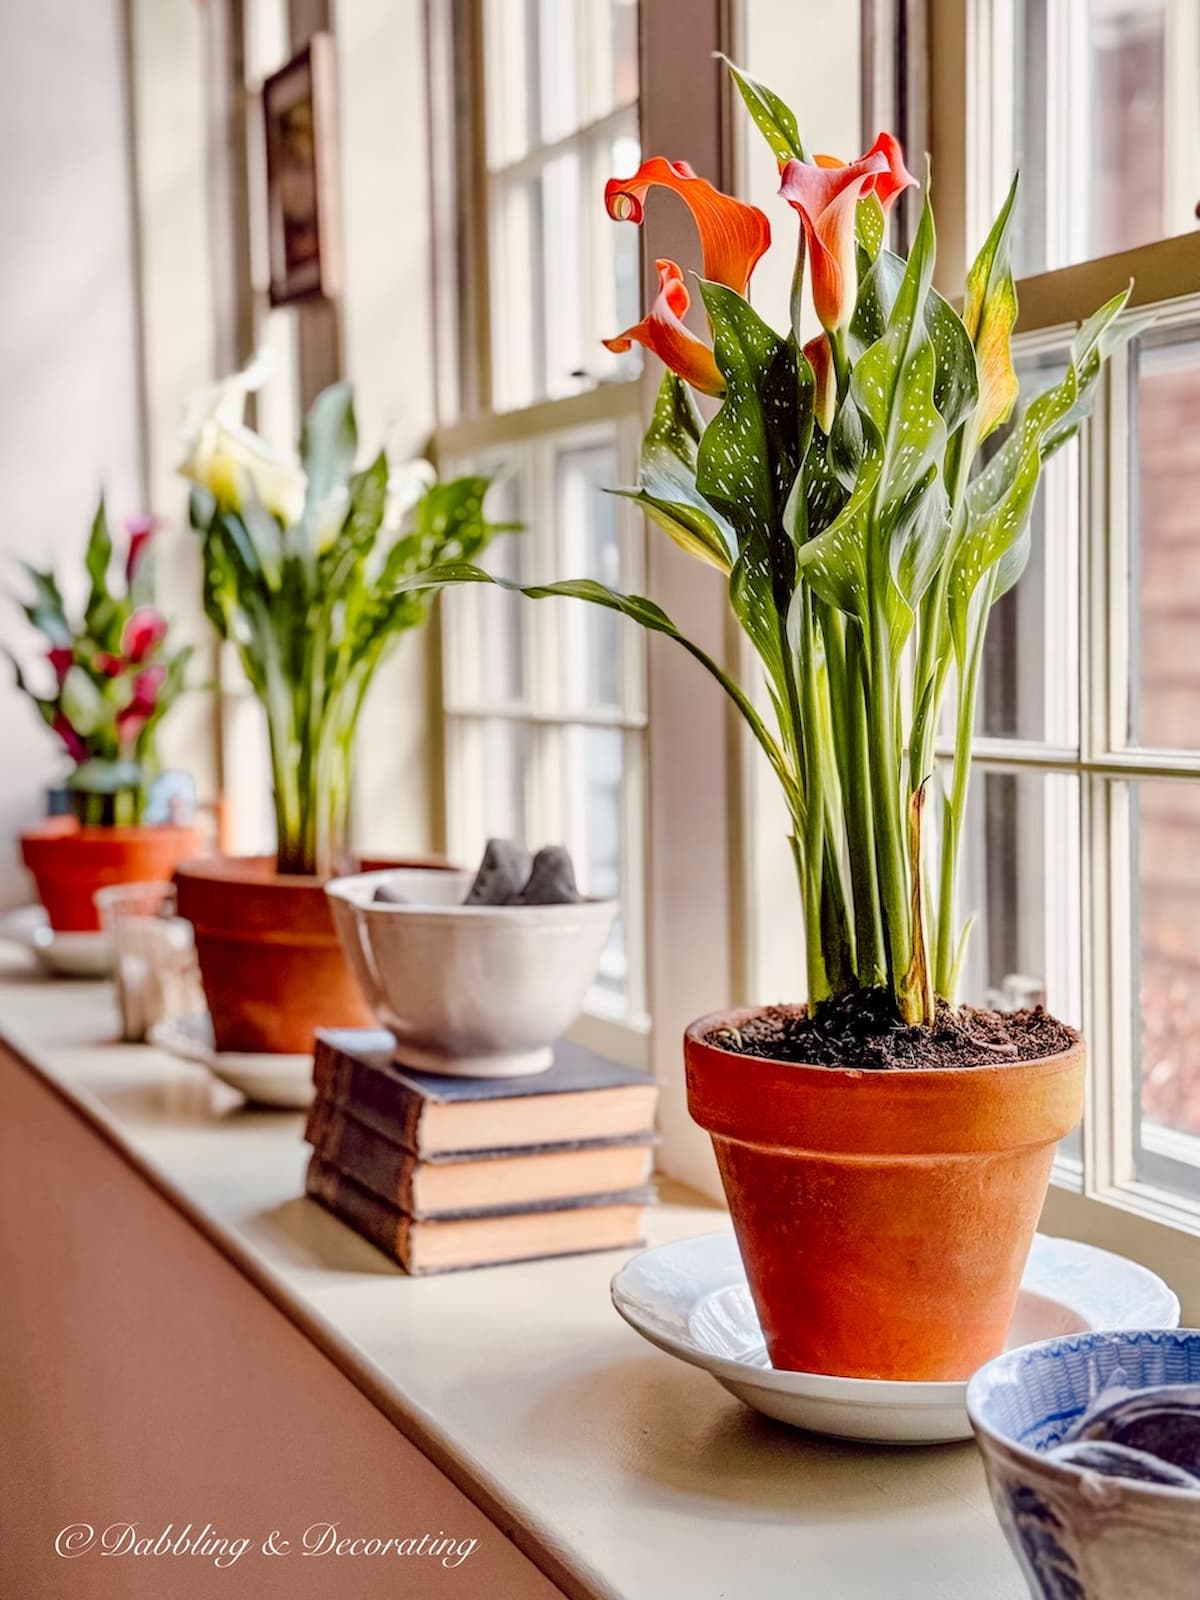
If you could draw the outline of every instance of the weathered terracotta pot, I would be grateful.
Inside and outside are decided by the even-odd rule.
[[[857,1377],[908,1380],[963,1380],[1002,1349],[1048,1182],[1056,1143],[1078,1123],[1083,1109],[1084,1045],[1035,1062],[970,1068],[879,1071],[789,1064],[727,1051],[704,1038],[717,1027],[745,1024],[753,1010],[712,1015],[693,1024],[684,1038],[690,1115],[711,1135],[747,1276],[773,1364],[778,1368]]]
[[[197,855],[203,846],[202,834],[197,828],[174,826],[82,826],[75,817],[62,815],[49,818],[20,836],[23,861],[35,880],[39,897],[53,929],[60,932],[97,931],[101,923],[93,898],[96,891],[114,884],[169,881],[178,862]]]
[[[317,1027],[374,1027],[376,1022],[343,956],[324,890],[324,878],[277,874],[272,857],[222,857],[181,863],[175,874],[180,914],[194,924],[199,967],[219,1051],[303,1054],[311,1050]],[[438,866],[438,861],[412,861],[410,865]]]

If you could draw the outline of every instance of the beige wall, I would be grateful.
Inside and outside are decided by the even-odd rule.
[[[65,564],[80,552],[101,483],[118,516],[142,509],[130,176],[126,140],[121,7],[117,0],[40,0],[38,4],[0,7],[0,213],[4,219],[0,275],[0,472],[4,498],[0,532],[0,642],[23,648],[33,641],[6,595],[15,580],[10,563],[16,556]],[[62,774],[55,743],[11,684],[7,663],[0,663],[0,906],[27,899],[27,884],[17,862],[16,832],[42,811],[42,788]],[[77,595],[80,573],[71,569],[69,591]]]

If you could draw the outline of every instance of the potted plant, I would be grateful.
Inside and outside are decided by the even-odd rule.
[[[969,273],[961,313],[931,287],[936,242],[928,192],[907,258],[883,248],[887,210],[914,181],[889,134],[850,164],[807,154],[794,115],[772,91],[732,68],[739,91],[778,163],[782,195],[799,215],[789,329],[779,334],[750,307],[746,285],[771,236],[761,211],[721,194],[684,164],[655,157],[605,190],[609,215],[640,222],[648,189],[665,186],[687,203],[699,229],[710,345],[683,323],[690,293],[675,262],[658,261],[659,293],[645,319],[608,343],[642,342],[668,366],[644,443],[636,502],[685,549],[718,570],[764,671],[776,732],[737,683],[649,601],[582,580],[524,589],[525,594],[581,596],[680,641],[723,686],[764,750],[786,799],[806,934],[807,1004],[714,1013],[691,1026],[685,1040],[689,1110],[711,1135],[755,1303],[777,1367],[896,1379],[960,1379],[1001,1348],[1058,1141],[1081,1115],[1084,1051],[1077,1034],[1040,1011],[1003,1016],[954,1003],[966,936],[955,898],[978,678],[989,609],[1018,579],[1029,555],[1030,515],[1043,461],[1076,431],[1106,355],[1133,331],[1121,292],[1077,330],[1062,378],[1028,399],[1006,430],[1019,391],[1009,346],[1018,307],[1008,258],[1016,182]],[[938,816],[928,797],[941,784],[933,738],[949,693],[957,736],[948,790]],[[461,567],[417,578],[419,584],[487,580],[487,574]],[[706,422],[691,390],[720,402]]]
[[[479,475],[438,483],[424,461],[392,473],[384,453],[356,472],[357,432],[350,386],[338,383],[318,396],[304,421],[298,459],[277,453],[241,421],[245,396],[262,374],[254,367],[204,396],[190,427],[190,449],[181,470],[193,483],[190,519],[202,542],[205,608],[220,638],[232,642],[249,684],[266,712],[278,849],[274,858],[224,857],[182,864],[176,875],[180,912],[195,925],[199,963],[219,1051],[307,1053],[317,1026],[369,1026],[371,1015],[340,950],[323,888],[327,878],[350,867],[350,813],[355,730],[373,675],[402,632],[425,619],[430,597],[396,592],[400,580],[446,556],[466,558],[480,553],[500,526],[487,523],[481,506],[489,480]]]
[[[113,543],[101,497],[84,556],[89,589],[81,616],[71,617],[53,570],[21,563],[33,596],[21,604],[26,617],[46,643],[40,683],[30,678],[12,655],[17,684],[29,697],[73,764],[65,785],[70,808],[21,834],[22,853],[52,927],[59,932],[97,931],[100,926],[94,891],[114,883],[169,880],[177,861],[198,852],[201,838],[195,827],[175,824],[147,825],[143,820],[149,790],[160,769],[156,746],[159,725],[182,688],[189,649],[168,650],[166,619],[151,605],[150,570],[145,557],[156,519],[141,516],[127,522],[128,545],[120,582],[113,578]]]

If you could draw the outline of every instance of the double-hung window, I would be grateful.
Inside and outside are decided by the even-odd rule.
[[[434,65],[442,64],[441,148],[453,148],[452,179],[441,184],[438,454],[444,471],[485,470],[496,475],[488,510],[525,530],[496,542],[486,562],[495,575],[528,584],[586,576],[623,591],[642,588],[642,517],[608,489],[635,481],[639,431],[639,355],[611,355],[600,340],[639,320],[641,286],[638,234],[607,219],[601,198],[607,176],[635,171],[639,159],[637,0],[459,0],[434,12]],[[644,866],[646,693],[643,640],[614,614],[571,600],[530,601],[502,590],[471,586],[445,595],[442,647],[446,843],[454,858],[475,860],[489,834],[568,845],[583,891],[621,899],[620,917],[587,1003],[585,1030],[601,1046],[638,1060],[644,1056],[646,1019]]]
[[[1173,1249],[1163,1224],[1200,1231],[1200,428],[1200,241],[1194,233],[1200,189],[1200,9],[1188,0],[937,0],[930,6],[934,164],[964,175],[959,194],[938,188],[939,216],[955,271],[979,244],[1015,166],[1021,169],[1022,195],[1014,256],[1021,308],[1014,354],[1024,385],[1060,372],[1074,326],[1132,277],[1136,312],[1154,310],[1156,320],[1109,363],[1088,426],[1048,465],[1036,512],[1030,569],[992,614],[976,733],[977,774],[963,900],[979,915],[965,998],[1012,1006],[1040,1000],[1085,1030],[1091,1058],[1084,1134],[1062,1152],[1050,1219],[1097,1237],[1140,1242],[1144,1256]]]

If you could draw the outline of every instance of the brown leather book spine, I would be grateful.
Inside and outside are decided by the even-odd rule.
[[[405,1269],[409,1268],[409,1219],[382,1200],[355,1183],[344,1181],[341,1173],[315,1151],[309,1162],[306,1177],[306,1193],[321,1204]]]
[[[420,1155],[420,1128],[424,1107],[423,1099],[394,1076],[345,1054],[325,1040],[318,1039],[314,1059],[314,1081],[318,1097],[346,1108],[361,1122],[414,1155]]]
[[[411,1153],[385,1139],[375,1131],[359,1123],[341,1107],[318,1097],[310,1110],[306,1138],[321,1157],[390,1204],[411,1214],[413,1210],[413,1183],[417,1161]]]

